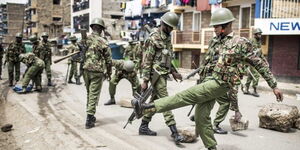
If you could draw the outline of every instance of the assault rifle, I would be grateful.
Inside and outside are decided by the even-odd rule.
[[[148,88],[143,92],[142,93],[142,94],[135,93],[134,96],[134,98],[138,100],[139,101],[141,101],[141,103],[145,103],[152,93],[153,91],[153,87],[155,83],[156,83],[159,78],[160,74],[155,70],[153,75],[152,76],[152,81],[150,87]],[[131,125],[132,121],[134,121],[136,118],[135,117],[135,113],[134,110],[128,119],[127,122],[123,128],[124,130],[128,124],[129,122]]]

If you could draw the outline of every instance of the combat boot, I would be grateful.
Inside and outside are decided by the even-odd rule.
[[[142,122],[139,128],[139,135],[143,135],[156,136],[157,134],[157,133],[149,129],[148,124],[149,126],[149,122],[142,120]]]
[[[95,127],[95,123],[96,119],[93,115],[88,114],[87,117],[86,121],[85,128],[88,129]]]
[[[1,74],[0,76],[0,80],[2,80]]]
[[[213,129],[214,131],[214,133],[219,134],[227,134],[227,131],[225,130],[220,127],[219,127],[218,123],[217,125],[215,125]]]
[[[249,95],[250,94],[249,89],[250,88],[246,86],[244,93],[244,94]]]
[[[215,146],[213,147],[208,148],[208,150],[217,150],[217,148]]]
[[[195,116],[193,114],[189,119],[194,122],[195,120]]]
[[[52,86],[52,84],[51,79],[48,79],[48,84],[46,85],[51,86]]]
[[[171,137],[174,138],[175,143],[178,144],[181,142],[183,142],[184,138],[183,136],[179,135],[179,134],[175,125],[170,125],[169,127],[171,131],[172,132]]]
[[[252,95],[256,97],[259,97],[259,93],[258,95],[256,87],[253,87],[254,91],[254,93]]]
[[[42,92],[42,87],[40,86],[36,86],[36,91],[38,92]]]
[[[106,105],[112,105],[116,104],[115,99],[113,96],[112,98],[105,103],[103,104]]]
[[[69,78],[68,83],[70,84],[74,84],[74,83],[71,78],[70,80]]]
[[[80,79],[81,78],[76,78],[76,85],[80,85],[81,84]]]
[[[13,85],[13,80],[10,80],[9,82],[9,86],[12,87]]]

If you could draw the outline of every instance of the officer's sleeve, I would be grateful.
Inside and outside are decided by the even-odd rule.
[[[108,42],[105,47],[104,54],[105,61],[107,69],[107,74],[110,75],[111,75],[112,71],[112,56],[110,47],[108,46]]]
[[[239,111],[238,100],[237,96],[238,90],[238,86],[237,86],[233,87],[233,88],[229,90],[228,95],[230,102],[230,110],[235,111]]]
[[[239,45],[241,50],[242,54],[241,54],[245,61],[247,63],[256,69],[266,81],[271,88],[273,89],[277,87],[277,83],[276,80],[270,70],[269,67],[268,63],[262,59],[258,56],[256,56],[253,52],[253,47],[251,43],[249,42],[244,42],[244,43]]]
[[[148,39],[146,42],[146,46],[147,48],[145,52],[145,57],[143,69],[143,76],[144,81],[149,81],[150,79],[151,74],[151,70],[153,65],[155,53],[155,45],[152,40]]]

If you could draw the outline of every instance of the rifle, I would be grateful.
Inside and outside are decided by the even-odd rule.
[[[171,66],[177,74],[178,73],[179,73],[175,66],[173,61],[171,61]],[[177,76],[175,76],[172,74],[173,77],[176,82],[178,82],[178,81],[176,77]],[[184,80],[180,79],[180,83],[181,82]]]
[[[255,82],[257,80],[254,76],[250,69],[249,68],[248,66],[247,71],[248,71],[250,75],[253,79]]]
[[[79,51],[77,52],[75,52],[65,56],[61,58],[57,59],[52,62],[57,63],[63,60],[73,56],[80,53]]]
[[[155,70],[153,76],[151,84],[149,88],[143,92],[142,93],[141,95],[137,93],[135,93],[134,98],[142,102],[143,103],[147,102],[146,101],[152,93],[153,91],[153,87],[155,83],[156,83],[159,78],[160,74]],[[125,129],[129,122],[131,124],[134,119],[135,121],[135,115],[134,110],[128,119],[127,122],[124,126],[123,129]]]
[[[66,86],[67,82],[69,72],[70,64],[68,63],[67,71],[65,79],[65,84]]]
[[[183,79],[186,80],[196,75],[202,68],[203,67],[200,67],[196,69],[189,74]]]

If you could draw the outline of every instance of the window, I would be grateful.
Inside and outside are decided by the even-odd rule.
[[[194,12],[193,15],[193,31],[196,32],[200,32],[201,26],[200,28],[201,22],[201,12]]]
[[[61,18],[59,17],[53,17],[53,21],[61,21]]]
[[[60,5],[60,0],[53,0],[53,4],[56,5]]]
[[[76,33],[80,32],[80,29],[87,29],[85,30],[89,31],[89,13],[82,15],[73,17],[73,27]]]

